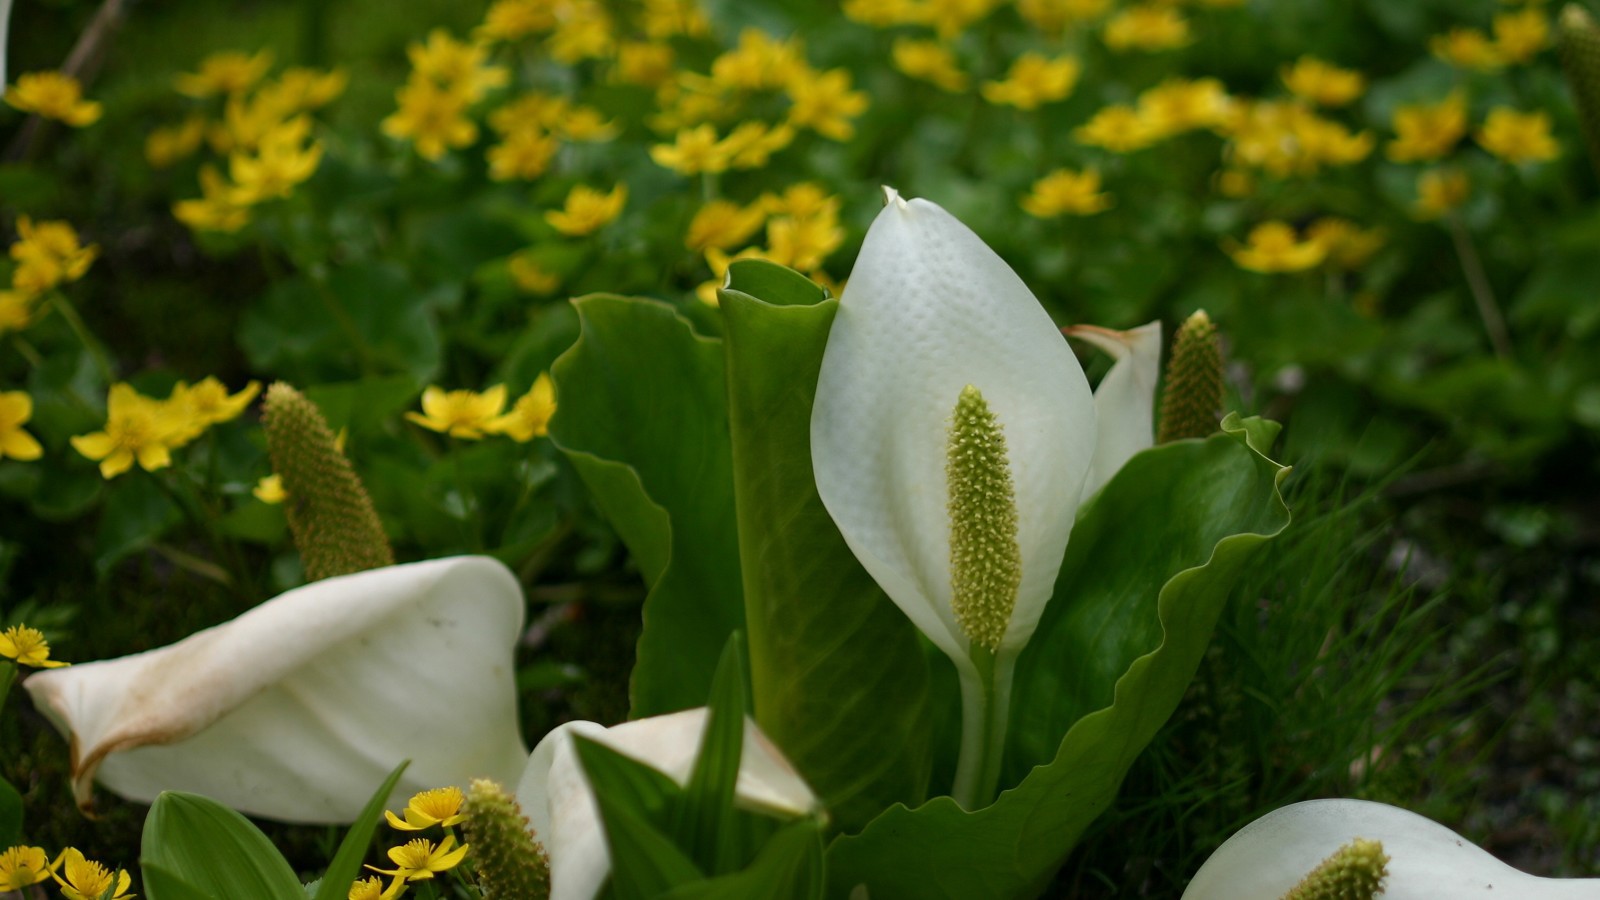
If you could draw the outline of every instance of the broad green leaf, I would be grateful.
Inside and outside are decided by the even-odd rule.
[[[743,871],[679,887],[665,894],[662,900],[740,900],[757,897],[767,900],[821,900],[826,883],[823,863],[822,826],[817,820],[805,819],[787,826],[771,837],[755,860]]]
[[[351,885],[360,873],[362,861],[370,845],[379,819],[384,812],[387,800],[410,761],[406,760],[397,767],[377,790],[360,815],[345,834],[335,855],[319,883],[314,900],[344,900]]]
[[[916,803],[923,799],[928,779],[930,720],[927,664],[914,628],[857,562],[817,495],[810,454],[810,421],[815,384],[837,302],[795,272],[761,261],[739,261],[730,266],[731,287],[720,295],[726,327],[730,411],[753,699],[757,722],[824,800],[839,827],[852,831],[893,802]]]
[[[709,692],[715,663],[729,635],[743,626],[743,618],[721,342],[697,336],[667,305],[654,301],[599,295],[575,300],[581,323],[580,339],[552,366],[559,404],[550,435],[573,462],[598,505],[629,548],[649,587],[631,686],[632,715],[638,718],[700,706]]]
[[[146,896],[152,900],[226,900],[225,896],[200,889],[163,866],[147,862],[141,864],[141,875]]]
[[[0,778],[0,847],[9,847],[20,842],[23,819],[22,799],[18,791],[5,778]]]
[[[731,871],[743,863],[737,813],[734,808],[736,787],[742,755],[747,695],[742,643],[736,631],[725,646],[714,677],[706,722],[689,781],[675,811],[673,836],[703,870],[716,874]]]
[[[631,812],[637,817],[656,826],[666,827],[684,790],[668,776],[653,767],[592,740],[574,735],[574,748],[587,780],[596,796],[606,796],[613,805]]]
[[[182,519],[181,511],[154,480],[167,477],[167,472],[150,473],[136,470],[121,477],[110,487],[96,538],[94,565],[97,573],[103,577],[122,559],[151,545]]]
[[[664,775],[597,742],[574,735],[574,749],[593,790],[612,860],[611,893],[615,900],[649,900],[676,886],[702,880],[705,875],[659,826],[673,805],[681,801],[681,789]]]
[[[305,892],[294,872],[266,836],[241,814],[215,801],[195,794],[167,791],[159,795],[149,811],[143,830],[140,865],[160,868],[205,895],[232,900],[299,900]],[[150,884],[146,875],[146,889],[150,900],[169,900]]]
[[[856,884],[867,884],[873,900],[901,898],[1035,897],[1092,821],[1109,806],[1131,764],[1177,706],[1209,643],[1212,628],[1236,576],[1252,551],[1288,527],[1289,514],[1277,487],[1287,471],[1246,444],[1247,428],[1231,420],[1227,434],[1155,447],[1132,458],[1076,524],[1050,606],[1019,663],[1013,698],[1008,789],[993,805],[969,814],[945,796],[914,810],[895,805],[860,833],[835,840],[828,852],[831,895],[846,896]]]

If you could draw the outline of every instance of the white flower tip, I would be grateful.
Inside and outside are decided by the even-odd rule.
[[[901,210],[906,209],[907,203],[897,190],[891,186],[886,185],[882,185],[881,189],[884,195],[884,207],[892,205]]]

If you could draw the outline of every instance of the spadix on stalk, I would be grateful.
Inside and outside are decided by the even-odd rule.
[[[812,416],[812,454],[819,495],[855,555],[895,603],[956,665],[964,693],[963,752],[956,797],[967,804],[987,802],[1002,745],[1011,666],[1036,627],[1053,588],[1096,445],[1096,416],[1089,386],[1063,336],[1016,273],[963,224],[929,200],[904,200],[887,188],[887,204],[869,230],[831,329],[820,372]],[[967,772],[968,766],[992,767],[992,774]]]

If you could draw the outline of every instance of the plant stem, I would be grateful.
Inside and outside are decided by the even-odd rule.
[[[0,660],[0,707],[3,707],[10,688],[15,679],[17,665],[5,660]]]
[[[963,809],[974,811],[990,804],[994,799],[997,791],[1009,719],[1010,694],[1015,670],[1015,654],[1010,652],[996,654],[974,644],[970,650],[971,666],[957,665],[962,694],[962,736],[952,796]]]
[[[1447,225],[1467,283],[1496,354],[1500,359],[1509,359],[1513,353],[1508,330],[1472,239],[1458,216],[1452,215],[1447,218]]]
[[[49,302],[68,324],[71,329],[94,361],[106,383],[111,384],[116,380],[112,367],[104,351],[89,332],[75,308],[63,293],[57,291],[50,294]]]

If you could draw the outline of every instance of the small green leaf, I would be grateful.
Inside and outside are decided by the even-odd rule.
[[[588,781],[596,795],[609,797],[612,803],[630,811],[643,820],[664,827],[669,823],[674,808],[682,796],[683,789],[668,776],[652,767],[590,739],[575,735],[573,739],[575,751]]]
[[[671,815],[671,808],[682,801],[682,789],[663,774],[597,742],[574,735],[574,748],[593,790],[612,859],[611,889],[615,900],[649,900],[674,887],[704,879],[704,874],[660,827]]]
[[[713,875],[729,872],[741,865],[738,821],[734,808],[736,787],[742,755],[746,704],[746,691],[742,641],[737,631],[725,645],[713,682],[708,715],[689,782],[675,810],[672,833],[678,845],[686,849],[699,866]]]
[[[156,798],[146,819],[141,842],[141,871],[151,867],[175,877],[200,895],[229,900],[301,900],[305,891],[295,874],[267,837],[241,814],[217,802],[198,795],[166,790]],[[181,893],[174,899],[160,893],[146,873],[146,889],[150,900],[181,900],[190,895]]]
[[[344,900],[350,887],[361,870],[361,865],[390,795],[410,761],[406,759],[396,768],[374,794],[357,819],[349,828],[318,886],[314,900]]]

